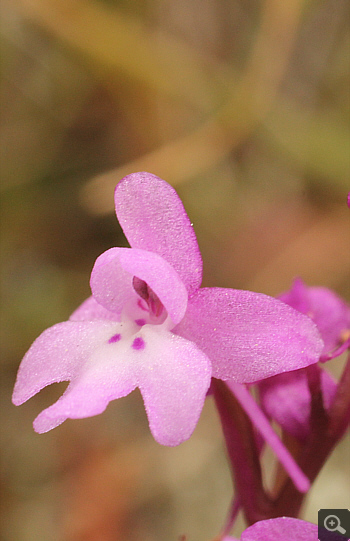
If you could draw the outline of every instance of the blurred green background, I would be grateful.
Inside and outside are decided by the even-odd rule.
[[[301,276],[310,285],[326,285],[350,301],[349,211],[346,205],[350,174],[350,5],[347,0],[42,0],[3,0],[1,19],[2,67],[1,102],[1,220],[2,299],[1,304],[2,537],[3,541],[172,541],[185,532],[189,541],[211,539],[217,534],[226,514],[232,490],[216,414],[209,399],[193,438],[176,449],[161,447],[151,439],[139,392],[112,403],[101,417],[68,422],[48,434],[37,436],[30,425],[36,415],[58,397],[66,385],[53,385],[18,409],[9,401],[18,365],[25,351],[42,330],[66,318],[89,293],[89,275],[96,257],[106,249],[126,242],[113,212],[113,187],[127,173],[144,170],[157,174],[175,186],[194,224],[204,261],[204,285],[240,288],[276,295],[289,287],[294,276]],[[307,501],[303,516],[315,523],[319,507],[350,507],[350,439],[346,436],[317,481]],[[339,374],[344,358],[333,363]],[[237,536],[244,525],[240,518],[236,527]]]

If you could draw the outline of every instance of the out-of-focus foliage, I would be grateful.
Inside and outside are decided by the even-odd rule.
[[[288,288],[297,274],[311,285],[325,285],[350,299],[349,211],[345,200],[350,187],[350,54],[349,3],[345,0],[306,1],[254,0],[161,0],[3,0],[1,20],[1,213],[2,225],[1,378],[3,522],[3,541],[100,541],[173,539],[186,531],[190,539],[211,539],[219,529],[229,503],[231,488],[215,415],[210,400],[192,440],[175,449],[160,448],[151,440],[138,393],[112,404],[102,417],[68,422],[48,435],[35,435],[30,424],[35,415],[61,393],[55,385],[19,409],[11,405],[10,397],[18,363],[31,342],[43,329],[66,318],[89,293],[88,280],[94,260],[105,248],[126,244],[120,229],[117,235],[113,210],[113,187],[124,174],[147,169],[175,185],[193,221],[204,259],[204,285],[247,288],[275,295]],[[339,448],[313,490],[304,518],[314,522],[319,507],[350,507],[347,491],[350,472],[343,469],[350,442],[346,440]]]

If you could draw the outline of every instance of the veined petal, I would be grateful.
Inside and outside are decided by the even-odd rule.
[[[94,321],[99,320],[116,321],[120,321],[120,314],[108,310],[101,305],[95,300],[93,296],[90,296],[74,311],[70,317],[70,321]]]
[[[288,433],[301,440],[305,439],[309,434],[310,430],[309,419],[310,419],[311,397],[305,370],[298,370],[291,372],[278,375],[264,380],[259,383],[259,390],[261,403],[264,410],[270,418],[274,420]],[[325,370],[318,366],[316,368],[320,370],[321,378],[321,384],[323,403],[326,410],[330,407],[336,392],[337,384],[330,374]]]
[[[143,172],[128,175],[120,181],[115,190],[115,201],[116,213],[121,226],[132,248],[138,248],[159,254],[176,270],[190,294],[197,290],[201,284],[202,274],[202,261],[196,237],[192,226],[181,201],[176,192],[168,183],[149,173]]]
[[[186,315],[173,332],[195,342],[200,349],[210,357],[213,368],[213,377],[225,380],[230,379],[239,383],[252,383],[276,374],[304,367],[317,361],[323,348],[323,343],[316,326],[309,318],[280,301],[262,294],[245,291],[217,288],[202,288],[189,299]]]
[[[198,349],[195,344],[166,331],[159,331],[153,326],[145,325],[140,333],[143,338],[145,346],[142,351],[137,352],[145,361],[140,362],[139,381],[139,387],[143,397],[151,431],[156,441],[162,445],[175,446],[188,439],[191,435],[199,418],[211,380],[211,367],[210,362],[206,355]]]
[[[241,541],[317,541],[318,528],[317,525],[296,518],[284,517],[277,517],[279,518],[270,519],[257,522],[245,530],[242,534]]]
[[[19,368],[12,398],[14,405],[20,405],[40,391],[44,387],[53,383],[70,380],[78,374],[82,366],[98,346],[112,336],[115,329],[116,323],[102,321],[84,322],[68,321],[53,326],[42,333],[35,341],[24,357]]]

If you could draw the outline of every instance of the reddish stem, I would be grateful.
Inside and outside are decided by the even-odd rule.
[[[241,504],[249,525],[268,516],[270,512],[271,502],[263,487],[261,470],[257,446],[252,424],[250,420],[234,396],[227,387],[225,383],[219,380],[212,379],[212,388],[216,404],[220,417],[235,484],[236,491],[239,495]]]
[[[305,495],[298,490],[291,479],[287,477],[274,499],[264,490],[259,455],[253,426],[249,418],[225,383],[219,380],[212,379],[212,386],[213,393],[220,417],[237,493],[248,524],[252,524],[257,521],[280,516],[298,517]],[[330,409],[326,412],[323,403],[320,378],[320,372],[316,366],[307,369],[308,380],[311,396],[310,433],[306,441],[302,445],[297,446],[298,454],[295,458],[301,469],[312,483],[315,479],[335,446],[343,435],[350,422],[350,356],[339,383],[336,394]]]

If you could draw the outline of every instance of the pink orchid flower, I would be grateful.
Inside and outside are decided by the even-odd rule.
[[[317,361],[322,350],[323,343],[316,327],[310,319],[282,302],[262,294],[223,288],[200,288],[202,273],[202,261],[193,227],[175,190],[164,181],[149,173],[134,173],[121,180],[115,190],[116,215],[132,248],[112,248],[98,257],[91,274],[92,295],[74,312],[69,321],[57,324],[42,333],[27,352],[20,366],[13,394],[14,405],[21,404],[51,383],[69,380],[69,385],[58,401],[40,413],[33,424],[39,434],[48,431],[70,418],[85,418],[103,412],[110,401],[125,396],[138,387],[142,395],[153,436],[161,444],[174,446],[189,438],[197,424],[212,377],[243,383],[252,383],[279,373],[305,367]]]
[[[324,349],[322,353],[321,361],[327,361],[343,352],[350,344],[350,306],[332,291],[325,287],[307,287],[299,277],[294,282],[291,289],[279,296],[279,299],[301,312],[309,316],[316,324],[321,334],[324,344]]]
[[[277,517],[279,518],[270,519],[257,522],[245,530],[241,536],[240,541],[312,541],[316,541],[318,537],[318,529],[317,525],[296,518],[284,517]],[[230,536],[225,536],[222,541],[239,541],[235,538]]]
[[[350,347],[350,307],[332,291],[323,287],[308,287],[298,278],[290,290],[279,297],[283,301],[303,313],[309,315],[318,327],[325,344],[320,361],[327,361],[341,354],[345,349]],[[269,417],[276,421],[289,433],[301,441],[305,440],[310,432],[311,394],[305,369],[278,375],[260,382],[259,389],[262,406]],[[337,382],[321,365],[313,367],[318,373],[323,400],[323,407],[328,411],[334,399],[337,389]]]
[[[308,383],[307,375],[304,370],[298,370],[289,373],[278,375],[260,382],[259,387],[260,398],[263,409],[269,418],[277,422],[285,431],[301,441],[305,441],[310,433],[311,395]],[[320,382],[324,409],[328,411],[334,399],[337,389],[337,384],[333,377],[325,370],[318,366],[314,368],[320,373]]]

